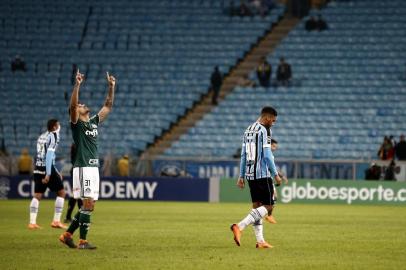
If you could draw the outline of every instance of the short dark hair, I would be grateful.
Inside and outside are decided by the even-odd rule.
[[[271,144],[278,144],[278,143],[275,139],[271,139]]]
[[[261,111],[261,115],[270,115],[277,116],[277,111],[272,107],[266,106],[268,107],[263,107]]]
[[[57,124],[56,123],[60,122],[56,119],[49,119],[47,123],[47,127],[48,131],[52,131],[53,127]]]

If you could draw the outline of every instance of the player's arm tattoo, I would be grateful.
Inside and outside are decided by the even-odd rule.
[[[75,82],[71,98],[70,105],[69,110],[70,108],[70,119],[72,123],[76,124],[79,118],[78,106],[79,98],[79,90],[80,86],[84,79],[84,75],[79,72],[79,68],[76,73]]]
[[[99,115],[99,118],[100,122],[104,121],[107,117],[111,110],[113,105],[114,99],[115,86],[110,84],[109,87],[108,93],[103,106],[98,115]]]
[[[112,108],[114,99],[114,86],[111,86],[110,84],[108,94],[105,101],[104,106],[109,108],[110,109]]]

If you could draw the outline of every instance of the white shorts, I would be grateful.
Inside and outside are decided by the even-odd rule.
[[[75,199],[84,198],[91,198],[98,201],[99,193],[99,167],[74,167],[73,170],[73,195]]]

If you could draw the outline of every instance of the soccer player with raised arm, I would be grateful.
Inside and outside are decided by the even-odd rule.
[[[111,111],[114,99],[115,83],[115,78],[107,73],[108,93],[104,105],[96,115],[90,117],[90,109],[84,104],[79,104],[79,92],[80,86],[85,78],[78,70],[77,72],[69,109],[70,113],[70,119],[73,139],[76,147],[76,153],[73,166],[73,194],[75,199],[81,198],[83,203],[81,208],[74,217],[68,229],[58,239],[70,248],[89,249],[95,249],[96,247],[87,241],[87,235],[90,225],[90,218],[91,214],[94,210],[95,201],[97,201],[99,196],[99,172],[98,145],[97,141],[98,137],[98,127],[99,123],[103,122]],[[71,235],[79,228],[80,230],[80,237],[79,244],[76,246]]]
[[[65,194],[62,180],[62,176],[56,168],[55,165],[55,152],[57,149],[59,142],[59,137],[60,125],[57,119],[50,119],[47,123],[47,131],[39,136],[37,143],[37,154],[35,163],[34,178],[35,185],[34,190],[34,196],[31,201],[30,206],[30,221],[28,228],[33,230],[41,228],[36,222],[39,207],[39,203],[43,195],[47,188],[56,193],[57,195],[55,202],[55,208],[54,217],[50,227],[66,229],[66,225],[60,222],[61,215],[63,210]]]
[[[272,246],[265,241],[263,235],[263,227],[262,219],[267,216],[271,215],[275,201],[274,190],[275,192],[274,180],[277,184],[281,184],[281,180],[276,169],[273,155],[271,149],[271,139],[272,135],[271,130],[272,125],[276,122],[277,116],[277,111],[271,107],[263,107],[261,114],[257,121],[248,127],[244,133],[241,153],[240,172],[240,176],[237,182],[238,187],[245,188],[245,180],[247,180],[250,190],[253,208],[247,216],[237,224],[231,224],[231,230],[234,236],[234,240],[239,247],[241,244],[241,233],[248,225],[253,225],[257,242],[256,245],[257,248],[272,248]]]

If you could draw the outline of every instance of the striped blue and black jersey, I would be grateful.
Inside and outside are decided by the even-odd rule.
[[[271,138],[272,136],[271,129],[264,126],[257,122],[255,122],[247,128],[244,134],[241,153],[240,176],[245,178],[247,180],[253,180],[267,178],[273,178],[277,173],[271,148]]]
[[[35,169],[34,173],[37,173],[44,174],[46,169],[46,160],[47,154],[50,150],[51,152],[55,153],[58,146],[59,142],[59,132],[48,132],[48,131],[40,135],[37,141],[37,152],[35,164]],[[55,154],[54,155],[53,153],[51,162],[53,166],[55,162]]]

